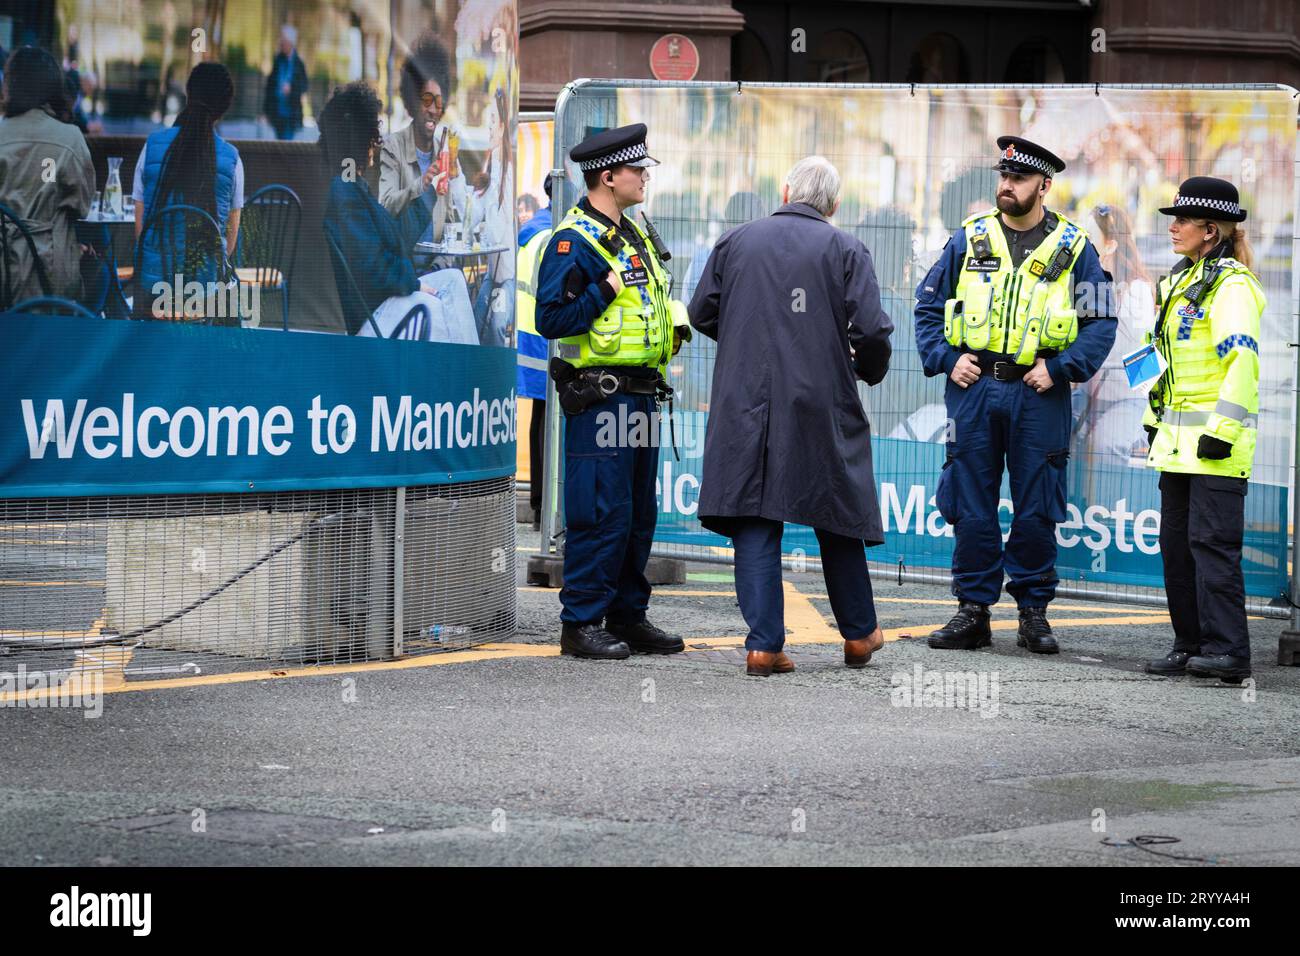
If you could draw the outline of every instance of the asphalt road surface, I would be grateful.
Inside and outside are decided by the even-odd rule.
[[[996,607],[994,647],[976,652],[931,652],[920,638],[951,615],[952,599],[940,588],[876,582],[877,605],[890,642],[862,672],[843,669],[834,621],[818,574],[786,574],[788,650],[798,670],[766,679],[744,676],[742,623],[727,568],[691,564],[686,585],[656,590],[650,618],[688,640],[684,655],[589,663],[558,656],[557,593],[525,586],[519,569],[519,631],[513,640],[468,651],[389,663],[135,679],[125,661],[93,720],[82,709],[20,707],[13,693],[0,697],[0,858],[9,864],[875,864],[1294,865],[1300,862],[1300,669],[1275,666],[1279,621],[1252,620],[1255,686],[1146,676],[1139,667],[1171,644],[1166,614],[1149,608],[1061,599],[1050,613],[1064,652],[1052,659],[1015,648],[1015,607]],[[1178,860],[1122,843],[1141,833],[1177,838],[1154,848]],[[521,528],[521,546],[536,548],[536,539]]]

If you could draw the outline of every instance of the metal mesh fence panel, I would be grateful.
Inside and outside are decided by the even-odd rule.
[[[0,670],[44,671],[99,669],[117,671],[124,679],[253,666],[259,662],[326,664],[384,660],[395,656],[463,647],[510,636],[515,627],[514,560],[514,480],[510,478],[420,487],[262,493],[0,500]]]
[[[894,320],[892,367],[882,386],[858,388],[871,423],[886,542],[868,553],[875,571],[914,581],[948,584],[953,531],[939,517],[933,496],[948,429],[942,378],[925,376],[914,337],[915,290],[965,216],[993,205],[992,141],[1005,132],[1019,132],[1054,149],[1069,161],[1045,204],[1085,227],[1115,278],[1119,336],[1101,372],[1073,388],[1068,520],[1057,528],[1061,593],[1149,604],[1165,603],[1158,539],[1159,501],[1140,423],[1145,397],[1128,392],[1119,358],[1154,324],[1154,286],[1174,263],[1158,207],[1170,203],[1180,179],[1202,173],[1239,181],[1268,304],[1262,323],[1259,436],[1248,502],[1244,565],[1252,612],[1285,617],[1294,461],[1297,300],[1294,286],[1296,239],[1296,105],[1289,92],[1275,87],[965,87],[580,81],[566,89],[556,109],[556,162],[592,130],[638,121],[648,124],[650,152],[663,162],[654,171],[645,207],[671,251],[676,295],[688,301],[720,233],[778,208],[784,174],[801,156],[827,156],[842,173],[841,205],[832,222],[861,239],[873,255],[884,309]],[[676,395],[678,458],[670,451],[667,425],[661,443],[657,552],[706,561],[731,561],[729,541],[703,530],[695,516],[716,347],[699,335],[668,367]],[[814,562],[818,547],[810,529],[789,525],[783,542],[789,563]],[[544,527],[562,544],[562,475],[553,480]],[[564,205],[578,198],[581,180],[569,163]],[[1006,480],[1001,491],[1004,537],[1013,514]],[[560,457],[556,427],[547,456]]]

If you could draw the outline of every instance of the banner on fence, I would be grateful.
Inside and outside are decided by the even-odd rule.
[[[499,348],[175,324],[7,314],[0,316],[0,343],[8,370],[0,380],[0,497],[25,497],[295,490],[452,483],[513,474],[516,431],[514,352]]]
[[[880,386],[861,390],[874,431],[873,456],[887,541],[869,556],[906,567],[948,568],[953,536],[933,504],[947,420],[941,380],[923,375],[913,336],[913,290],[966,215],[992,206],[996,176],[990,158],[996,136],[1015,132],[1047,146],[1064,159],[1068,169],[1054,180],[1047,206],[1084,226],[1116,281],[1119,329],[1114,350],[1096,378],[1074,387],[1068,518],[1057,530],[1062,580],[1100,584],[1160,586],[1158,475],[1145,466],[1146,440],[1140,424],[1145,398],[1128,390],[1120,359],[1154,324],[1154,285],[1176,263],[1159,207],[1171,203],[1180,181],[1192,175],[1218,175],[1239,185],[1268,305],[1262,327],[1259,442],[1246,508],[1245,570],[1249,594],[1273,597],[1285,590],[1295,417],[1293,256],[1297,102],[1294,91],[1276,86],[1235,89],[1102,87],[965,88],[642,84],[591,82],[575,85],[556,117],[557,156],[592,128],[645,121],[652,150],[664,163],[653,170],[646,207],[672,252],[677,295],[689,300],[711,248],[723,231],[777,207],[784,174],[803,155],[824,154],[842,173],[841,205],[832,222],[860,238],[872,252],[885,306],[896,324],[891,372]],[[671,365],[681,460],[668,453],[670,431],[664,422],[659,482],[661,509],[656,541],[714,550],[730,543],[701,529],[695,515],[714,354],[713,344],[698,337]],[[811,530],[790,527],[784,550],[818,553]],[[1001,495],[1004,536],[1011,525],[1011,497],[1005,483]],[[570,163],[570,187],[581,193],[580,177]]]

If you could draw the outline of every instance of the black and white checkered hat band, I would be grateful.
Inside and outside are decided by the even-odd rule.
[[[1210,208],[1234,216],[1240,215],[1240,207],[1238,203],[1224,200],[1179,195],[1175,198],[1174,207],[1183,206],[1190,206]]]
[[[1015,162],[1027,165],[1050,177],[1055,176],[1055,169],[1047,160],[1024,153],[1013,149],[1011,156],[1007,156],[1004,151],[1001,157],[1003,162]]]
[[[646,158],[647,154],[647,145],[643,142],[626,147],[605,156],[583,161],[578,165],[582,172],[605,168]]]

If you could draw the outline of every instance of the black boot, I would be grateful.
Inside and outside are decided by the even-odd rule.
[[[991,645],[990,613],[987,605],[961,600],[956,614],[946,626],[931,633],[927,641],[929,647],[937,649],[964,649],[971,650]]]
[[[1185,675],[1187,662],[1193,655],[1186,651],[1172,650],[1163,658],[1150,661],[1145,667],[1145,673],[1166,676]]]
[[[1020,608],[1017,645],[1034,653],[1043,654],[1059,654],[1059,647],[1046,618],[1046,608]]]
[[[1226,655],[1210,655],[1208,656],[1193,656],[1187,661],[1186,670],[1190,676],[1218,678],[1226,683],[1238,683],[1251,676],[1250,659]]]
[[[579,625],[563,623],[560,643],[562,655],[568,655],[582,658],[619,660],[628,658],[631,652],[627,644],[612,635],[597,623]]]
[[[684,651],[684,641],[679,637],[668,634],[646,621],[621,623],[611,620],[606,620],[606,631],[626,644],[634,653],[653,654],[672,654]]]

